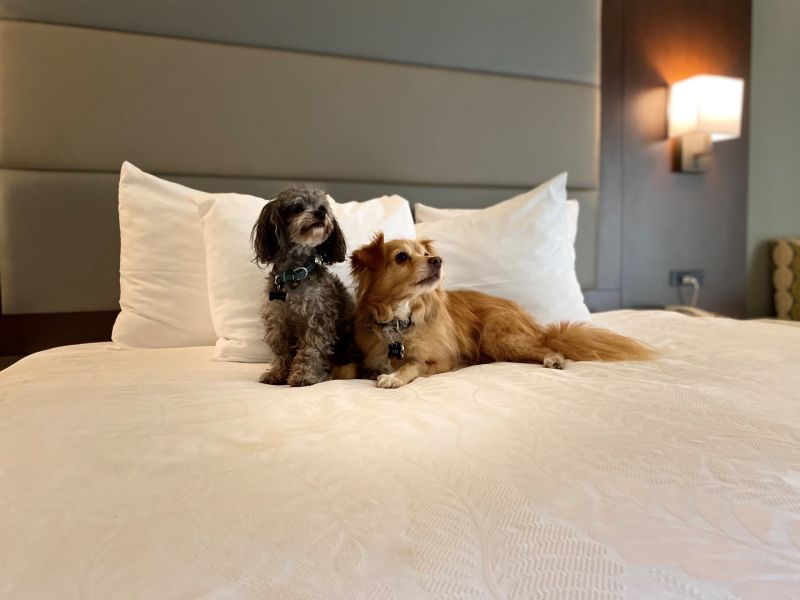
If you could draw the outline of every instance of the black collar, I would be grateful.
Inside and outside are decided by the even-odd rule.
[[[312,272],[318,267],[315,257],[312,257],[306,265],[292,270],[280,272],[274,276],[274,281],[278,288],[281,288],[288,283],[292,283],[302,281],[309,277]]]

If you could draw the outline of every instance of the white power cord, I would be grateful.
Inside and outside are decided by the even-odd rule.
[[[697,277],[690,275],[684,275],[681,280],[681,286],[685,286],[691,285],[693,288],[693,292],[691,302],[689,306],[696,307],[700,292],[700,288],[701,286]],[[681,301],[683,301],[682,291],[682,287],[678,290],[681,296]]]

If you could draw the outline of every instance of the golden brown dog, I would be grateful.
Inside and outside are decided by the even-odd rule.
[[[396,240],[385,243],[382,234],[378,234],[371,243],[356,250],[351,257],[352,271],[357,284],[355,318],[356,322],[356,342],[363,354],[366,375],[377,380],[378,388],[397,388],[419,377],[450,371],[464,366],[497,361],[542,363],[545,367],[562,369],[566,359],[616,361],[649,359],[655,354],[652,349],[630,338],[580,323],[557,323],[542,328],[523,308],[514,302],[474,291],[445,291],[441,284],[443,265],[429,240]]]

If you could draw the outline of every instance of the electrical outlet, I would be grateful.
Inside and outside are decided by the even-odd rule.
[[[701,268],[695,270],[670,270],[669,276],[670,286],[679,286],[684,285],[682,282],[684,276],[692,276],[696,278],[701,286],[704,281],[704,272]]]

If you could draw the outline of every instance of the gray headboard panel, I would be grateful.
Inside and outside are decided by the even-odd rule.
[[[322,183],[338,200],[364,199],[386,193],[400,193],[411,201],[450,207],[484,206],[511,196],[567,169],[573,196],[582,200],[577,262],[580,281],[587,291],[594,287],[598,172],[598,88],[572,66],[562,67],[566,81],[486,73],[427,66],[173,38],[31,22],[0,20],[0,290],[4,314],[115,310],[118,293],[118,237],[116,187],[120,163],[127,159],[147,170],[200,189],[271,195],[291,179]],[[596,17],[597,3],[580,1],[589,21]],[[0,1],[2,15],[14,3]],[[582,65],[597,63],[591,52]]]
[[[306,178],[451,184],[529,185],[565,170],[564,157],[568,155],[572,187],[597,188],[597,89],[590,86],[460,72],[265,49],[250,48],[42,24],[0,21],[0,88],[2,94],[0,162],[5,168],[113,171],[126,159],[160,172],[238,176]]]
[[[389,61],[593,84],[599,84],[599,44],[600,0],[504,0],[500,3],[481,0],[407,0],[377,3],[373,0],[137,0],[128,2],[97,0],[0,0],[0,18],[45,22],[226,43],[235,45],[276,48]]]

